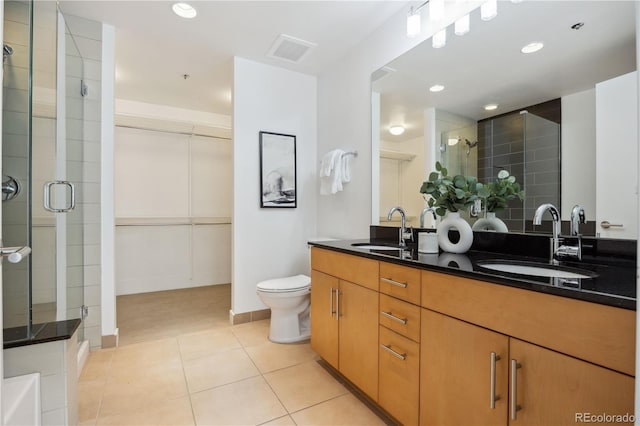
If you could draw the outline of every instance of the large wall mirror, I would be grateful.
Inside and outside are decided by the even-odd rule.
[[[631,1],[532,1],[520,3],[499,2],[498,16],[489,21],[480,20],[480,10],[472,11],[470,32],[461,36],[455,35],[453,25],[447,28],[446,46],[435,49],[430,38],[372,74],[373,150],[380,158],[379,167],[373,166],[374,201],[372,207],[372,222],[384,225],[389,208],[398,205],[404,207],[411,225],[418,226],[420,213],[426,204],[418,189],[438,160],[446,165],[451,173],[478,176],[482,182],[495,179],[500,169],[507,169],[525,187],[525,202],[513,202],[502,214],[511,232],[541,232],[544,228],[532,227],[533,212],[540,203],[552,202],[560,211],[563,220],[568,221],[574,204],[582,205],[589,223],[581,233],[613,238],[636,238],[637,206],[635,200],[637,176],[637,100],[635,3]],[[533,53],[522,53],[521,49],[533,42],[543,43],[543,48]],[[389,133],[392,126],[403,126],[404,133],[396,135]],[[489,104],[497,105],[493,110],[484,109]],[[427,217],[427,227],[433,220]]]

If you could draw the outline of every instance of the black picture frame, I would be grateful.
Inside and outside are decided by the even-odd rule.
[[[296,135],[259,131],[260,160],[260,208],[297,208],[297,192]]]

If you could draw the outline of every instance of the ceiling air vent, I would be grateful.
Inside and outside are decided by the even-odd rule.
[[[302,60],[316,44],[307,41],[283,34],[280,34],[268,51],[267,56],[293,63],[300,63]]]

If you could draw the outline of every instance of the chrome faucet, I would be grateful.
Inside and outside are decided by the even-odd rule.
[[[586,222],[585,212],[582,206],[578,205],[575,205],[572,210],[571,215],[571,223],[570,236],[580,236],[579,227],[580,223],[585,224]]]
[[[425,224],[424,225],[425,220],[425,216],[427,212],[431,212],[433,216],[434,221],[438,220],[437,219],[435,209],[431,207],[427,208],[425,208],[421,211],[420,218],[420,228],[424,228]]]
[[[407,233],[406,224],[406,215],[404,210],[401,207],[397,206],[391,208],[387,216],[387,220],[392,220],[392,216],[394,212],[398,211],[401,216],[401,227],[399,231],[399,243],[398,243],[400,247],[405,248],[406,244],[405,240],[413,240],[413,233],[411,229]]]
[[[557,259],[563,259],[567,258],[572,259],[582,260],[582,243],[580,235],[577,232],[577,225],[574,226],[574,217],[577,224],[581,219],[584,224],[584,210],[579,206],[575,206],[572,212],[572,236],[575,229],[578,242],[578,246],[561,245],[563,238],[561,238],[561,222],[560,215],[556,207],[551,204],[543,204],[536,209],[533,220],[533,225],[540,225],[543,214],[547,211],[551,214],[553,222],[552,248],[550,257],[551,263],[557,263]],[[581,210],[582,215],[579,214]]]
[[[552,248],[550,258],[553,262],[555,254],[558,250],[560,237],[560,215],[558,210],[553,204],[547,203],[548,204],[543,204],[538,207],[534,215],[533,222],[534,225],[540,225],[541,223],[543,214],[548,211],[551,214],[553,222],[552,235]]]

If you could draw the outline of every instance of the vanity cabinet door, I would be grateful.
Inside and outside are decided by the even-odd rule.
[[[508,390],[508,348],[509,340],[507,336],[422,308],[421,319],[420,376],[420,425],[507,425]]]
[[[338,324],[338,320],[336,312],[337,292],[339,288],[339,280],[336,278],[317,271],[312,269],[311,274],[311,346],[314,351],[326,361],[335,368],[338,369],[339,331]]]
[[[511,379],[511,386],[515,386],[515,403],[517,407],[515,414],[510,411],[510,425],[573,425],[590,421],[584,417],[590,415],[594,416],[601,415],[617,416],[632,415],[634,408],[634,378],[623,374],[516,339],[510,338],[510,364],[515,363],[509,374],[513,375],[515,366],[515,382]],[[612,417],[598,424],[614,424],[616,418]],[[593,419],[589,422],[597,422]]]
[[[339,357],[339,371],[376,402],[378,398],[378,292],[363,287],[349,282],[340,280],[340,293],[338,302],[339,316],[339,339],[340,344]]]

